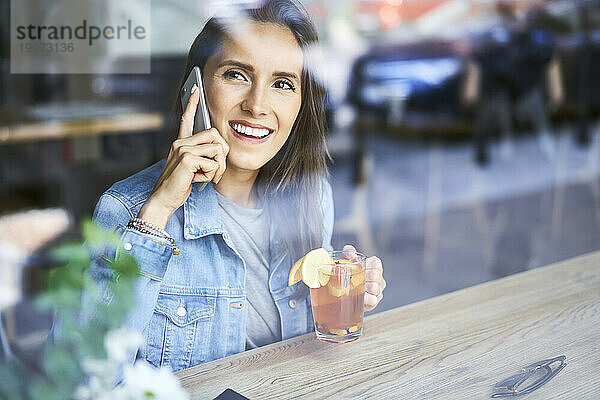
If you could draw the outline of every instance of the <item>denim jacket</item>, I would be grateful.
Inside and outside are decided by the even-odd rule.
[[[138,349],[137,356],[156,366],[167,366],[175,371],[244,351],[246,342],[246,326],[247,310],[245,286],[245,263],[231,243],[223,227],[214,187],[211,183],[203,185],[195,184],[188,199],[169,219],[166,230],[175,241],[180,254],[175,254],[169,242],[126,228],[128,221],[137,214],[152,190],[165,163],[163,160],[113,185],[101,196],[94,213],[94,221],[104,228],[115,229],[121,234],[124,250],[132,253],[138,261],[141,275],[136,288],[137,305],[127,320],[128,327],[140,332],[146,340],[145,347]],[[302,281],[288,288],[288,277],[293,261],[272,226],[270,248],[269,289],[280,315],[282,340],[314,330],[308,290]],[[331,186],[323,179],[322,190],[322,209],[324,220],[323,247],[330,250],[334,216]],[[91,267],[92,275],[106,295],[106,283],[111,274],[104,261],[100,259]]]

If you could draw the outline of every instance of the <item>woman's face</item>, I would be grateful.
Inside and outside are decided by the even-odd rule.
[[[261,23],[251,22],[224,38],[221,51],[209,58],[205,64],[203,80],[212,124],[217,128],[230,148],[227,158],[227,169],[257,171],[279,151],[289,136],[301,105],[301,77],[303,54],[292,32],[287,28],[271,23]]]

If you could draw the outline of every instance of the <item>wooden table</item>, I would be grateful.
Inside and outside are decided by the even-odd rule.
[[[201,365],[176,373],[193,399],[214,398],[228,387],[252,399],[316,398],[329,399],[483,399],[490,398],[495,383],[519,371],[524,366],[551,357],[566,355],[567,366],[553,379],[532,393],[518,398],[531,399],[600,399],[600,251],[548,266],[539,268],[366,317],[363,335],[358,341],[344,344],[331,344],[317,341],[312,333]]]
[[[34,120],[12,121],[5,123],[0,119],[0,144],[10,144],[46,140],[94,136],[156,130],[162,128],[165,120],[160,113],[154,112],[137,111],[129,114],[76,119],[72,120],[60,120],[38,121]]]

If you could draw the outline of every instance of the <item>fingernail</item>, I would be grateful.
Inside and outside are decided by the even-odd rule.
[[[194,94],[195,92],[198,88],[199,87],[195,84],[194,84],[191,89],[191,94]]]
[[[215,184],[218,184],[222,178],[222,176],[218,178]]]

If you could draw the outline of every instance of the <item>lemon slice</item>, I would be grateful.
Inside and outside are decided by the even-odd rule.
[[[303,256],[302,258],[297,261],[293,266],[290,271],[290,272],[288,280],[288,286],[291,286],[302,280],[302,275],[300,267],[304,258]]]
[[[323,265],[329,265],[333,264],[333,260],[327,251],[323,248],[319,248],[311,251],[306,255],[303,258],[300,269],[304,283],[310,288],[318,288],[322,286],[321,282],[327,283],[329,277],[325,271],[323,271]]]
[[[330,268],[326,270],[322,265],[319,269],[319,280],[320,286],[326,286],[330,279],[331,270]]]

